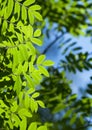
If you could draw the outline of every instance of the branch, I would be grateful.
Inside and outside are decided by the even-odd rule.
[[[42,53],[43,54],[44,54],[48,51],[50,47],[54,45],[57,41],[58,40],[64,35],[62,34],[60,34],[60,35],[56,37],[56,39],[49,44]]]

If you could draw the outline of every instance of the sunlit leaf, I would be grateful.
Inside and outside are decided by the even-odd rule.
[[[20,123],[20,130],[26,130],[27,124],[27,119],[24,117],[23,117],[21,122]]]
[[[8,0],[8,3],[5,14],[4,13],[4,18],[7,19],[9,18],[12,12],[13,8],[14,1],[12,0]]]
[[[36,1],[34,0],[25,0],[25,2],[23,4],[26,6],[28,6],[34,3]]]
[[[41,93],[35,92],[32,96],[32,98],[37,98],[40,94]]]
[[[41,31],[42,30],[38,29],[34,32],[34,37],[39,37],[41,35]]]
[[[30,124],[28,128],[28,130],[37,130],[37,124],[38,123],[34,122]]]
[[[28,117],[32,117],[31,111],[30,113],[26,108],[23,108],[19,110],[18,113],[21,118],[25,117],[24,116]]]
[[[38,12],[34,11],[34,16],[40,21],[42,21],[43,20],[42,15]]]
[[[38,5],[34,5],[30,7],[30,10],[40,10],[41,8],[42,7]]]
[[[40,100],[37,100],[37,104],[38,103],[40,107],[45,108],[45,107],[44,103]]]
[[[40,65],[38,64],[42,64],[46,57],[45,55],[40,55],[37,60],[37,64]]]
[[[54,62],[50,60],[47,60],[43,62],[42,65],[45,66],[51,66],[55,63]]]
[[[18,95],[21,90],[22,86],[21,87],[22,83],[20,76],[17,76],[16,79],[14,86],[14,89]]]
[[[49,74],[47,70],[42,66],[38,66],[39,69],[41,73],[48,77],[49,77]]]
[[[36,38],[31,38],[31,41],[35,44],[39,46],[41,46],[42,45],[42,41],[40,39]]]
[[[36,130],[47,130],[47,127],[45,126],[41,126]]]

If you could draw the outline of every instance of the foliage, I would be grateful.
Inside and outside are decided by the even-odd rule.
[[[92,84],[89,83],[86,91],[87,93],[80,98],[79,98],[77,94],[72,93],[71,83],[74,82],[68,80],[66,76],[66,70],[67,70],[75,74],[78,69],[81,73],[84,69],[89,71],[92,67],[92,60],[91,56],[88,52],[82,53],[82,48],[78,46],[76,42],[72,42],[72,39],[70,38],[64,41],[63,40],[63,36],[69,33],[75,36],[85,35],[86,36],[91,36],[92,30],[91,32],[92,20],[90,13],[92,9],[91,7],[92,3],[90,0],[84,1],[86,0],[63,0],[65,1],[57,0],[39,0],[0,0],[0,129],[9,130],[48,130],[68,130],[66,129],[75,130],[87,130],[87,127],[92,125],[88,120],[92,115],[92,98],[86,95],[88,94],[92,95]],[[60,48],[63,48],[61,55],[65,57],[64,60],[62,59],[59,64],[59,68],[49,67],[53,65],[52,61],[46,59],[45,53],[48,51],[51,46],[55,44],[59,40],[61,40]],[[44,37],[50,38],[52,32],[50,31],[53,27],[54,24],[56,24],[54,31],[57,33],[61,33],[61,35],[57,36],[55,40],[50,43],[41,55],[37,49],[38,46],[42,47],[42,38],[43,38],[41,33],[45,32]]]
[[[88,129],[86,127],[90,126],[90,122],[88,122],[87,118],[92,116],[91,114],[92,112],[92,98],[90,98],[86,96],[83,95],[79,100],[79,98],[77,94],[73,94],[70,85],[72,81],[70,81],[66,78],[65,73],[64,71],[60,72],[56,69],[55,68],[51,68],[50,70],[49,68],[50,76],[49,78],[45,78],[44,81],[40,84],[42,85],[41,90],[40,89],[41,94],[39,98],[39,99],[43,99],[47,107],[50,111],[49,110],[49,115],[46,119],[43,113],[44,112],[40,112],[42,116],[42,121],[45,122],[49,122],[53,124],[48,126],[50,130],[54,130],[52,129],[59,130],[67,130],[67,128],[70,128],[72,130],[82,129],[84,130]],[[91,90],[87,90],[90,94],[91,94]],[[92,86],[92,85],[90,85],[90,89]],[[46,116],[48,112],[47,110],[46,114]],[[58,115],[58,118],[55,117]]]
[[[46,2],[43,2],[43,0],[39,0],[36,2],[39,3],[41,5],[42,9],[41,13],[42,13],[44,19],[47,18],[49,19],[47,20],[49,20],[51,27],[53,23],[57,23],[58,25],[57,29],[58,28],[61,31],[63,31],[71,33],[74,35],[81,35],[79,34],[83,35],[85,34],[90,36],[90,35],[92,32],[91,28],[88,28],[92,26],[92,17],[90,12],[91,12],[92,1],[88,0],[87,1],[85,0],[44,0]],[[84,31],[85,29],[85,33]]]
[[[89,125],[90,126],[92,127],[91,119],[92,115],[92,98],[89,97],[89,93],[92,97],[92,83],[89,83],[84,95],[83,93],[80,99],[77,94],[73,94],[72,92],[71,83],[74,81],[69,81],[66,76],[66,72],[67,70],[70,72],[75,73],[78,71],[82,72],[85,70],[91,70],[92,66],[92,57],[90,53],[86,52],[82,53],[82,47],[78,46],[76,42],[74,40],[72,43],[72,38],[66,39],[68,33],[69,34],[76,36],[90,36],[91,38],[92,28],[91,30],[92,25],[91,20],[92,20],[91,15],[92,7],[91,9],[92,3],[90,0],[85,1],[85,0],[79,1],[81,0],[63,0],[65,1],[57,0],[46,0],[43,4],[43,0],[38,0],[37,3],[39,3],[42,7],[42,8],[41,12],[47,24],[43,24],[43,31],[46,39],[45,41],[47,45],[49,43],[42,53],[46,54],[53,45],[61,43],[60,45],[61,53],[61,60],[59,64],[58,63],[58,68],[52,68],[48,69],[50,76],[49,78],[44,78],[44,79],[41,84],[41,89],[39,90],[41,93],[39,99],[43,99],[48,109],[45,112],[41,110],[40,112],[42,119],[43,122],[49,122],[48,126],[50,130],[68,130],[66,129],[75,130],[88,130]],[[52,35],[55,38],[52,42],[49,40]]]
[[[3,129],[8,130],[13,129],[13,130],[17,129],[24,130],[28,129],[29,130],[43,130],[41,129],[47,130],[47,127],[39,122],[39,120],[35,119],[35,113],[37,113],[38,109],[39,106],[43,108],[45,107],[43,102],[41,100],[37,100],[37,97],[41,94],[37,92],[36,91],[36,86],[39,85],[43,77],[42,75],[49,76],[49,74],[45,67],[45,66],[49,66],[53,64],[53,62],[49,60],[45,60],[45,55],[40,55],[38,58],[37,53],[37,51],[34,45],[35,44],[41,47],[42,43],[42,42],[39,37],[41,35],[41,31],[40,29],[35,27],[34,25],[38,20],[42,22],[42,17],[40,13],[38,12],[41,8],[39,5],[35,4],[35,0],[25,0],[27,1],[19,0],[0,0],[0,128]]]

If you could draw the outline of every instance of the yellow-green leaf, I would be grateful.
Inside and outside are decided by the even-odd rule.
[[[35,38],[31,38],[31,41],[35,44],[39,46],[43,45],[42,44],[42,41],[39,39]]]
[[[29,108],[29,98],[30,98],[28,94],[26,92],[24,102],[26,108]]]
[[[37,100],[37,104],[38,103],[40,107],[45,108],[45,107],[44,103],[40,100]]]
[[[42,65],[47,66],[51,66],[55,63],[54,62],[50,60],[47,60],[43,62]]]
[[[46,76],[49,77],[49,74],[47,70],[42,66],[38,66],[40,72]]]
[[[32,117],[31,111],[27,111],[29,110],[25,108],[21,108],[18,112],[18,114],[21,118],[25,116],[28,117]]]
[[[28,6],[34,3],[36,1],[34,0],[25,0],[23,4],[23,5]]]
[[[36,18],[40,21],[44,20],[43,19],[40,13],[35,11],[33,13]]]
[[[8,5],[7,3],[6,11],[4,15],[4,18],[7,19],[9,18],[11,14],[13,9],[14,1],[12,0],[8,0]]]
[[[28,128],[28,130],[37,130],[37,124],[38,123],[34,122],[30,124]]]
[[[32,5],[30,8],[30,10],[40,10],[41,8],[41,6],[37,5]]]
[[[17,76],[16,79],[14,86],[14,89],[18,95],[20,91],[21,91],[21,89],[22,85],[21,87],[22,83],[20,76]]]
[[[37,60],[37,64],[40,65],[38,64],[42,64],[46,57],[45,55],[40,55]]]
[[[21,122],[20,123],[20,130],[26,130],[27,125],[27,121],[26,117],[23,117]]]
[[[28,9],[28,15],[30,24],[33,25],[34,23],[34,16],[30,9]]]
[[[39,37],[41,35],[41,31],[42,30],[38,29],[34,32],[34,37]]]
[[[36,130],[47,130],[47,127],[45,126],[41,126]]]
[[[41,94],[37,92],[33,94],[32,97],[32,98],[36,98]]]
[[[24,75],[27,81],[28,87],[31,87],[29,88],[33,87],[34,89],[34,83],[29,75],[25,74]]]
[[[15,2],[14,11],[14,15],[11,19],[11,22],[15,22],[15,21],[19,20],[20,14],[20,4],[17,2]]]
[[[22,19],[24,22],[25,23],[26,23],[27,17],[27,10],[23,5],[22,7]]]

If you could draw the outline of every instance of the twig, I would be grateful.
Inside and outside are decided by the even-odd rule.
[[[58,40],[64,35],[62,34],[58,36],[57,35],[56,39],[49,44],[42,53],[43,54],[45,54],[51,46],[53,46],[57,41]]]

